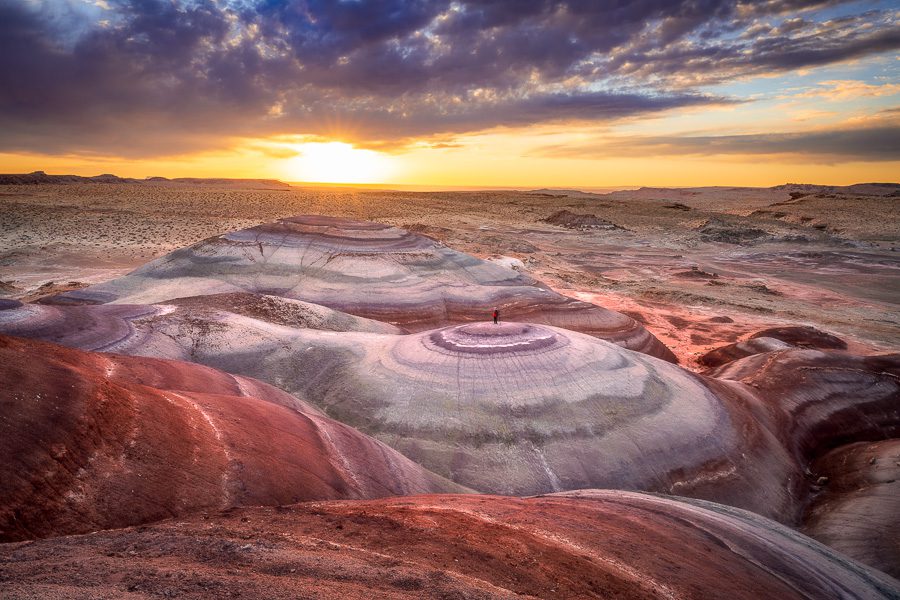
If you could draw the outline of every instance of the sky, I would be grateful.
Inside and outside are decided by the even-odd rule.
[[[0,171],[165,176],[278,178],[287,181],[403,184],[429,186],[581,187],[740,185],[767,186],[790,182],[840,184],[900,180],[900,5],[899,1],[521,0],[440,1],[434,0],[0,0]]]

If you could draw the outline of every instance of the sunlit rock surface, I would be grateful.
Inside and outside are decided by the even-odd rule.
[[[674,354],[638,323],[626,315],[562,296],[522,273],[451,249],[427,237],[382,224],[321,216],[293,217],[212,238],[153,261],[122,278],[50,298],[49,303],[154,304],[185,297],[240,292],[251,292],[307,301],[355,315],[401,326],[409,331],[420,331],[449,324],[488,319],[494,307],[500,308],[502,319],[543,323],[579,331],[674,362]]]
[[[524,498],[489,496],[423,496],[356,502],[320,502],[273,508],[243,508],[143,527],[0,546],[5,595],[13,598],[55,595],[62,597],[119,597],[129,594],[172,597],[218,598],[224,596],[280,598],[312,597],[357,599],[386,598],[621,598],[628,599],[725,598],[737,600],[777,599],[882,599],[898,597],[900,582],[858,563],[798,533],[754,514],[720,505],[615,491],[587,491],[573,495]]]
[[[320,411],[269,385],[189,363],[84,352],[49,344],[3,336],[0,340],[0,457],[0,541],[91,531],[141,523],[204,510],[215,510],[243,504],[278,504],[317,499],[369,498],[412,493],[465,491],[455,485],[428,472],[381,443],[324,416]]]

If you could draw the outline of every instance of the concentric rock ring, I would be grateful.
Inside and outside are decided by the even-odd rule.
[[[438,352],[443,352],[453,355],[470,355],[527,354],[559,348],[568,344],[567,338],[559,335],[553,330],[543,326],[523,323],[477,323],[441,329],[420,338],[425,347]]]
[[[329,252],[336,249],[345,254],[358,254],[411,252],[425,250],[433,247],[434,242],[428,238],[414,234],[402,229],[379,223],[313,215],[307,215],[282,219],[273,223],[264,224],[248,229],[226,233],[221,237],[226,240],[254,244],[279,245],[295,247],[316,248]]]

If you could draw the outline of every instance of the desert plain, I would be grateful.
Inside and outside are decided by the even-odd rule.
[[[900,596],[900,358],[900,184],[865,184],[842,187],[790,184],[769,188],[643,188],[602,193],[562,189],[421,192],[291,185],[269,180],[78,180],[63,183],[25,175],[0,186],[0,336],[4,458],[0,505],[0,583],[9,597],[442,597],[890,598]]]
[[[645,188],[597,194],[569,190],[416,192],[340,187],[296,187],[265,181],[181,184],[168,182],[5,185],[0,188],[0,277],[5,298],[33,300],[65,288],[101,282],[126,273],[156,257],[215,235],[295,215],[320,214],[387,223],[435,238],[453,248],[527,272],[560,293],[632,315],[672,349],[683,365],[698,367],[697,359],[711,349],[770,326],[803,324],[834,332],[856,348],[872,352],[896,350],[900,332],[896,311],[900,290],[897,252],[900,245],[900,188],[894,185],[824,186],[786,184],[775,188]]]

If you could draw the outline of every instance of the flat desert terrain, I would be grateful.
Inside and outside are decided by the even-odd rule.
[[[900,186],[871,184],[845,187],[790,185],[767,188],[638,189],[600,195],[570,190],[452,192],[419,192],[323,187],[290,187],[273,183],[249,182],[178,183],[170,182],[0,185],[0,292],[5,298],[29,300],[121,276],[154,258],[209,237],[295,215],[316,214],[377,221],[431,237],[457,250],[504,264],[528,274],[562,294],[622,312],[639,321],[675,353],[684,367],[702,369],[697,360],[708,351],[768,327],[805,324],[838,335],[859,353],[895,351],[900,343],[900,253]]]

